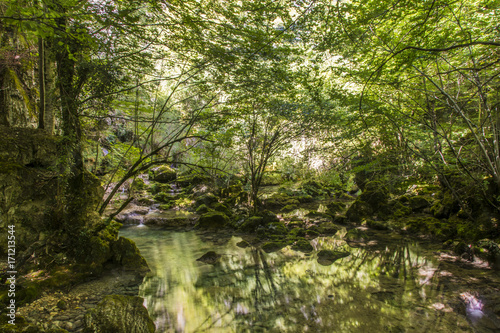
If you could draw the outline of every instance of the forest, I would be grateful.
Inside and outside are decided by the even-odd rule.
[[[2,314],[0,332],[369,332],[495,332],[500,329],[500,76],[500,0],[182,0],[0,0],[0,273]],[[356,299],[372,299],[366,307]],[[297,306],[287,306],[290,296]]]

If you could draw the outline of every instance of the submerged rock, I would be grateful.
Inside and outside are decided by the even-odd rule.
[[[286,242],[276,241],[270,241],[272,242],[267,242],[262,245],[261,248],[267,253],[279,251],[287,245]]]
[[[156,329],[153,320],[149,317],[147,309],[143,305],[143,299],[139,297],[118,295],[109,295],[104,297],[97,307],[88,311],[84,318],[85,333],[109,333],[113,332],[128,333],[153,333]]]
[[[113,255],[113,260],[124,268],[141,272],[145,272],[149,271],[149,268],[144,258],[143,258],[134,242],[124,237],[120,237],[117,241],[113,243],[111,247]]]
[[[197,259],[196,260],[196,261],[200,261],[207,264],[215,265],[218,261],[220,258],[222,256],[213,251],[210,251],[206,253],[201,257]]]
[[[304,239],[300,239],[302,240],[298,240],[292,247],[293,250],[300,251],[306,253],[308,253],[314,250],[313,246],[310,243],[310,242]]]
[[[348,252],[343,251],[327,250],[322,250],[318,252],[318,260],[317,258],[318,263],[324,266],[326,266],[330,265],[337,260],[346,257],[350,255],[350,253]]]

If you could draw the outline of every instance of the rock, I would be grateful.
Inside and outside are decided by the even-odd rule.
[[[312,252],[314,249],[310,242],[304,239],[301,239],[294,243],[292,247],[293,250],[300,251],[306,253]]]
[[[423,196],[413,196],[409,198],[409,205],[411,209],[415,212],[421,211],[421,210],[430,206],[430,201],[426,198]]]
[[[196,227],[201,228],[220,228],[224,227],[229,223],[229,219],[225,214],[221,212],[214,211],[212,212],[208,212],[200,216],[200,217],[197,224],[196,223]]]
[[[214,204],[218,202],[218,198],[213,194],[211,193],[207,193],[198,197],[195,202],[194,206],[197,207],[198,207],[204,204],[205,205],[208,207],[210,207]]]
[[[279,218],[275,214],[270,211],[266,210],[263,211],[258,213],[257,216],[261,216],[263,219],[262,223],[264,224],[268,224],[274,222],[279,222]]]
[[[323,222],[318,226],[317,231],[321,233],[322,234],[332,235],[336,233],[341,229],[335,225],[331,222]]]
[[[57,307],[62,310],[66,310],[68,307],[67,302],[64,300],[59,300],[57,304]]]
[[[318,260],[317,258],[318,263],[324,266],[326,266],[330,265],[337,260],[341,258],[349,256],[350,254],[349,252],[330,250],[322,250],[318,252]]]
[[[222,256],[213,251],[209,251],[201,257],[197,259],[196,260],[196,261],[200,261],[207,264],[215,265],[218,261],[220,258]]]
[[[235,244],[239,247],[242,248],[246,248],[250,246],[250,245],[247,241],[243,240]]]
[[[282,208],[288,206],[295,205],[295,206],[299,204],[298,200],[291,197],[284,193],[275,193],[270,197],[265,200],[265,206],[271,208]]]
[[[336,201],[335,201],[327,204],[327,208],[329,214],[334,215],[337,213],[342,212],[345,208],[345,203]]]
[[[210,209],[206,204],[202,204],[196,209],[196,213],[202,215],[200,214],[204,214],[210,211],[212,211],[211,207]]]
[[[481,258],[484,259],[493,264],[496,269],[500,268],[500,248],[498,244],[491,240],[487,239],[483,239],[478,241],[475,245],[474,249],[474,253]]]
[[[120,264],[123,268],[140,272],[148,272],[149,268],[144,258],[143,258],[134,242],[128,239],[123,237],[119,237],[119,239],[113,243],[111,247],[113,255],[113,262]]]
[[[360,222],[363,217],[369,217],[373,214],[373,210],[371,206],[367,203],[358,198],[349,208],[346,213],[346,217],[352,222]]]
[[[370,219],[367,219],[366,222],[366,226],[372,229],[377,230],[388,230],[390,229],[388,225],[388,224],[383,221],[374,220]]]
[[[229,210],[224,204],[217,202],[211,206],[213,210],[224,213],[225,214],[228,216],[232,215],[231,214],[230,208]]]
[[[291,205],[287,205],[279,210],[282,212],[288,212],[298,209],[298,206],[295,204],[289,204]]]
[[[84,332],[89,333],[109,333],[113,332],[128,333],[151,333],[155,332],[155,324],[149,316],[147,310],[143,305],[143,299],[139,297],[118,295],[109,295],[104,297],[102,301],[98,304],[96,308],[90,310],[85,314],[84,321]]]
[[[388,200],[388,191],[386,187],[382,183],[378,181],[371,181],[366,183],[365,187],[359,198],[363,201],[369,204],[374,211],[378,210],[380,206],[386,205]]]
[[[175,170],[166,165],[161,166],[150,169],[150,178],[157,182],[163,183],[167,183],[175,180],[177,176]]]
[[[240,225],[240,230],[244,232],[252,232],[256,230],[259,226],[263,225],[264,218],[260,216],[252,216],[245,220],[241,226]]]

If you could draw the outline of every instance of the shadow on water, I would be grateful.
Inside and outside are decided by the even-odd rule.
[[[315,254],[308,255],[286,248],[274,253],[267,253],[255,248],[239,248],[236,244],[242,239],[237,237],[222,245],[202,241],[195,232],[172,232],[149,228],[132,228],[124,229],[121,234],[134,240],[147,260],[152,270],[141,285],[140,296],[145,297],[145,304],[156,323],[158,332],[426,332],[496,332],[497,323],[472,322],[467,301],[461,295],[472,290],[476,278],[470,278],[470,272],[452,271],[456,265],[448,265],[423,250],[418,244],[402,240],[390,241],[375,241],[366,246],[351,247],[338,236],[316,238],[312,243],[316,250],[331,249],[351,252],[349,256],[339,259],[329,266],[320,265]],[[210,250],[222,255],[215,265],[205,264],[195,260]],[[498,286],[498,280],[490,283],[484,276],[477,281],[477,289],[484,285]]]

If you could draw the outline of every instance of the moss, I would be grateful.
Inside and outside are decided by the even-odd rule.
[[[259,212],[257,215],[262,217],[263,219],[263,224],[268,224],[274,222],[279,222],[279,218],[275,214],[270,211],[266,210]]]
[[[271,222],[267,227],[267,231],[269,234],[276,235],[282,235],[284,236],[288,234],[288,230],[284,223],[282,222]]]
[[[298,241],[293,244],[292,249],[298,251],[300,251],[306,253],[312,252],[314,249],[310,242],[304,239],[299,239]]]
[[[298,206],[294,204],[290,204],[292,205],[287,205],[280,210],[280,211],[284,212],[288,212],[298,209]]]
[[[434,217],[428,216],[421,216],[419,217],[412,217],[408,218],[404,221],[406,230],[411,233],[421,233],[431,235],[443,241],[451,238],[455,237],[457,231],[456,226],[453,222],[447,221],[446,220],[442,221]]]
[[[303,220],[297,219],[289,222],[287,226],[290,228],[303,228],[305,226],[305,222]]]
[[[370,219],[366,219],[366,224],[369,228],[377,230],[388,230],[389,228],[389,227],[385,222],[381,221],[374,220]]]
[[[196,227],[201,228],[219,228],[224,227],[229,223],[229,219],[225,214],[221,212],[214,211],[212,212],[208,212],[200,216],[200,217],[197,224],[196,223]]]
[[[160,192],[155,195],[154,194],[154,199],[156,202],[167,203],[168,203],[174,200],[176,198],[171,195],[171,194],[163,192]]]
[[[382,205],[387,204],[388,198],[388,190],[381,182],[377,181],[372,181],[367,183],[366,183],[365,187],[363,191],[360,196],[360,200],[365,202],[370,205],[373,210],[378,210],[376,209]]]
[[[310,211],[304,216],[311,218],[322,218],[329,219],[333,218],[329,214],[316,211]]]
[[[218,202],[218,201],[217,197],[213,194],[212,193],[208,193],[203,195],[202,195],[195,200],[195,202],[194,206],[197,207],[202,206],[200,205],[204,204],[209,207]]]
[[[213,210],[221,212],[227,215],[227,216],[231,216],[232,214],[229,208],[223,204],[221,203],[217,202],[213,204],[212,207]]]
[[[295,198],[291,197],[284,193],[276,193],[272,195],[272,196],[265,200],[265,206],[271,208],[280,208],[292,205],[298,205],[299,201]]]
[[[157,182],[164,183],[170,182],[176,179],[177,175],[176,176],[176,171],[166,165],[161,165],[163,166],[156,167],[151,169],[149,173],[151,179]]]
[[[56,305],[59,309],[64,310],[65,310],[69,307],[68,306],[67,302],[63,300],[59,300]]]
[[[393,213],[391,217],[391,218],[396,219],[397,219],[410,215],[412,211],[410,207],[406,206],[399,200],[393,204],[391,210],[392,208]]]
[[[134,179],[130,187],[130,188],[132,192],[141,191],[145,190],[147,187],[146,182],[141,178],[138,177]]]
[[[320,236],[320,233],[317,231],[313,229],[310,228],[306,230],[306,235],[307,237],[312,239],[316,238]]]

